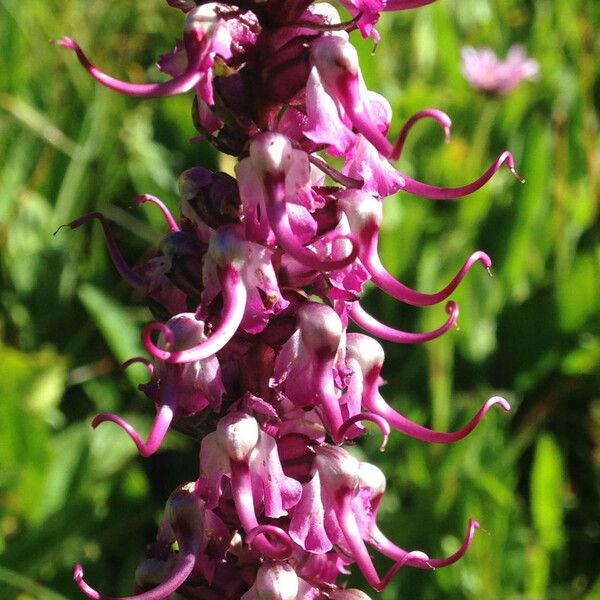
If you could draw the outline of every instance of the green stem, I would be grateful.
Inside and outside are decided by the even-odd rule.
[[[37,598],[42,598],[45,600],[70,600],[61,594],[57,593],[26,576],[5,567],[0,566],[0,580],[10,586],[23,591]]]

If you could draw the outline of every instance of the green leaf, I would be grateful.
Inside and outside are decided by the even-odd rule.
[[[140,340],[140,329],[136,322],[122,306],[103,292],[90,284],[84,284],[79,291],[79,297],[100,331],[116,359],[121,363],[135,356],[145,353]],[[145,373],[145,368],[139,365],[134,365],[126,370],[127,376],[134,385],[138,383]]]
[[[592,316],[598,312],[598,293],[600,289],[600,266],[595,257],[588,253],[581,254],[577,257],[564,277],[557,281],[557,300],[559,307],[559,321],[561,329],[568,332],[581,330]]]
[[[535,529],[541,545],[548,551],[555,551],[562,548],[565,539],[564,530],[563,499],[565,482],[564,467],[562,453],[554,437],[549,434],[543,434],[538,439],[535,450],[530,483],[531,489],[531,508]]]
[[[49,600],[68,600],[68,598],[38,583],[34,580],[22,574],[4,567],[0,566],[0,582],[3,582],[13,588],[24,592],[29,595],[25,598]]]

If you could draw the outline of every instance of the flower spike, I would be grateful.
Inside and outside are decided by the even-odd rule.
[[[370,333],[388,341],[403,344],[408,344],[421,343],[435,339],[446,333],[449,329],[456,325],[459,312],[458,305],[452,301],[448,302],[445,309],[450,316],[446,323],[441,327],[435,330],[424,333],[413,333],[401,331],[381,323],[363,309],[358,301],[353,302],[349,311],[350,318],[358,325]]]
[[[100,221],[112,261],[125,281],[148,296],[152,313],[162,315],[142,329],[142,343],[151,356],[132,358],[123,364],[144,363],[150,378],[138,387],[154,405],[154,420],[143,436],[123,416],[103,411],[92,420],[93,429],[108,421],[123,429],[144,457],[157,452],[171,426],[200,442],[198,479],[178,487],[170,496],[155,539],[135,575],[132,595],[114,599],[89,586],[79,563],[72,574],[80,591],[91,600],[162,600],[181,595],[208,600],[369,600],[365,593],[346,587],[349,568],[354,562],[371,586],[381,592],[402,566],[430,569],[450,565],[465,554],[479,525],[472,519],[460,548],[449,556],[430,559],[426,553],[402,548],[383,534],[376,523],[386,486],[385,474],[376,465],[355,459],[346,448],[366,433],[368,420],[381,431],[383,452],[392,428],[419,440],[440,445],[459,441],[472,432],[495,404],[508,411],[508,401],[494,395],[457,431],[439,432],[407,419],[382,397],[384,353],[380,343],[362,333],[348,333],[349,320],[379,338],[404,344],[431,341],[457,326],[458,305],[449,299],[476,262],[490,270],[491,258],[481,250],[472,253],[443,288],[425,294],[404,284],[387,271],[378,250],[383,214],[382,199],[402,191],[448,201],[481,189],[504,164],[519,180],[510,151],[503,152],[477,180],[448,190],[407,177],[395,167],[415,126],[424,119],[434,120],[449,143],[452,123],[445,112],[431,107],[409,116],[394,139],[389,134],[394,111],[386,98],[367,87],[350,34],[354,29],[377,45],[381,39],[375,27],[383,11],[407,10],[430,4],[436,0],[336,0],[352,19],[343,23],[334,4],[305,0],[250,0],[231,4],[201,0],[162,0],[176,10],[185,26],[173,49],[157,58],[163,83],[128,83],[99,70],[71,37],[53,42],[73,52],[91,77],[104,86],[135,97],[148,98],[193,93],[192,121],[198,136],[235,159],[235,177],[196,164],[180,175],[178,215],[151,193],[135,197],[136,205],[151,203],[161,211],[163,234],[152,257],[131,268],[120,252],[104,215],[93,211],[68,224],[73,230],[94,219]],[[368,280],[393,298],[414,306],[445,305],[446,322],[435,330],[412,334],[386,325],[364,310],[359,299]],[[504,67],[485,49],[479,62],[495,72],[497,93],[505,93],[535,67],[519,46],[512,49]],[[370,553],[377,551],[393,566],[381,574]]]

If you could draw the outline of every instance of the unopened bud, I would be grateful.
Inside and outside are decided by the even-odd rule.
[[[322,2],[322,3],[313,4],[311,7],[312,14],[322,16],[324,24],[332,25],[339,24],[341,20],[339,13],[336,8],[332,5],[328,3]]]
[[[183,217],[197,224],[198,219],[213,229],[217,229],[220,225],[239,222],[241,217],[241,201],[236,180],[225,173],[212,171],[199,167],[186,170],[180,177],[178,182],[181,201],[181,212]]]
[[[176,532],[183,529],[187,531],[200,531],[204,524],[204,503],[196,494],[194,481],[183,485],[175,489],[169,497],[165,506],[164,517],[165,522]]]
[[[353,232],[359,232],[369,225],[374,225],[380,228],[383,218],[382,202],[370,194],[359,190],[349,189],[337,195],[338,202],[340,207],[347,216],[350,227]]]
[[[311,303],[301,306],[298,310],[298,327],[301,333],[303,343],[312,351],[328,350],[334,354],[339,347],[343,330],[343,325],[341,319],[333,309],[325,304],[315,303]]]
[[[289,168],[291,164],[293,148],[290,141],[286,136],[276,133],[268,132],[254,137],[250,143],[249,152],[250,158],[253,166],[260,176],[265,175],[278,176],[284,174]]]
[[[171,570],[171,566],[169,562],[155,558],[149,558],[140,563],[135,572],[134,580],[137,586],[143,589],[151,588],[156,586],[163,582],[168,576]]]
[[[259,438],[259,428],[256,419],[245,413],[237,412],[233,412],[228,414],[221,419],[217,426],[217,438],[220,445],[227,453],[230,459],[240,462],[247,461],[251,452],[257,445]]]
[[[367,462],[359,462],[358,478],[359,480],[359,487],[372,489],[371,498],[374,498],[380,496],[385,492],[386,486],[386,481],[384,473],[376,466]]]
[[[225,225],[220,227],[211,235],[208,252],[216,264],[222,267],[232,265],[239,269],[241,268],[247,257],[247,246],[237,226],[233,225]]]
[[[299,583],[298,576],[292,567],[286,563],[281,562],[275,563],[265,563],[259,568],[255,584],[255,588],[259,598],[262,600],[296,600],[298,595]]]
[[[205,34],[210,34],[219,18],[217,11],[217,7],[225,8],[225,5],[217,3],[208,3],[196,7],[187,13],[185,24],[185,31],[187,32],[196,30],[204,33]]]
[[[346,356],[347,360],[355,360],[361,370],[363,375],[367,376],[376,366],[379,370],[383,364],[385,357],[384,349],[379,342],[372,338],[363,334],[357,333],[349,333],[346,338]]]
[[[204,332],[204,322],[197,319],[194,313],[181,313],[171,318],[166,324],[173,334],[173,340],[169,345],[169,351],[174,352],[183,350],[197,345],[206,340]],[[159,341],[159,345],[165,345],[164,337],[161,334]]]
[[[341,75],[348,74],[355,77],[359,72],[359,64],[357,52],[353,45],[347,40],[339,36],[323,36],[316,40],[311,45],[311,55],[313,62],[324,80],[334,82],[332,81]]]
[[[344,449],[338,446],[321,446],[316,449],[316,454],[315,465],[319,473],[322,484],[334,491],[342,489],[347,489],[354,490],[358,486],[359,480],[358,475],[359,465],[359,461],[353,457]]]

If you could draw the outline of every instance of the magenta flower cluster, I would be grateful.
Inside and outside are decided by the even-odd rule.
[[[168,231],[161,242],[159,255],[133,269],[123,259],[102,213],[92,212],[68,224],[74,229],[96,218],[102,225],[114,263],[125,281],[147,295],[169,317],[146,325],[141,338],[151,358],[131,358],[148,366],[149,382],[139,387],[156,406],[156,417],[146,440],[119,415],[102,413],[93,420],[94,428],[109,420],[124,430],[145,457],[157,451],[171,425],[199,418],[210,430],[201,438],[198,480],[180,486],[170,496],[155,540],[135,576],[135,600],[161,600],[176,592],[193,599],[359,600],[367,595],[344,586],[344,576],[354,562],[372,588],[382,591],[401,566],[429,569],[450,565],[466,553],[479,523],[470,520],[462,547],[446,558],[431,558],[422,551],[403,549],[377,528],[377,513],[387,481],[378,467],[358,460],[343,446],[363,435],[368,421],[382,432],[382,450],[392,429],[429,443],[453,443],[469,434],[494,404],[509,411],[506,400],[493,396],[458,432],[437,432],[411,421],[386,402],[380,393],[384,350],[369,335],[406,345],[438,338],[455,325],[459,307],[450,300],[445,305],[447,320],[436,330],[423,333],[402,332],[378,320],[360,305],[359,296],[368,280],[395,299],[419,307],[445,302],[474,264],[491,265],[490,258],[481,250],[471,255],[446,287],[433,294],[414,290],[392,277],[378,257],[383,198],[400,191],[443,200],[461,197],[482,187],[504,163],[516,175],[511,154],[505,151],[478,180],[462,187],[443,189],[414,180],[393,167],[414,124],[425,118],[436,120],[449,138],[451,121],[442,111],[427,108],[408,119],[395,143],[388,140],[392,109],[384,97],[367,89],[348,32],[358,28],[364,37],[379,38],[374,27],[382,11],[415,8],[433,0],[340,0],[352,19],[343,23],[333,5],[302,0],[243,0],[230,4],[168,0],[169,4],[185,13],[183,37],[157,64],[170,78],[164,83],[132,84],[115,79],[95,67],[74,40],[65,37],[56,43],[73,51],[93,79],[119,92],[145,98],[195,92],[193,116],[199,137],[237,158],[236,178],[198,166],[183,173],[180,179],[180,216],[177,220],[160,200],[146,193],[137,202],[153,204],[163,213]],[[75,565],[74,578],[82,593],[95,600],[109,599],[86,583],[81,565]],[[395,561],[387,575],[378,574],[370,555],[374,550]],[[329,165],[322,155],[338,157],[339,170]],[[365,333],[349,332],[350,321]]]

